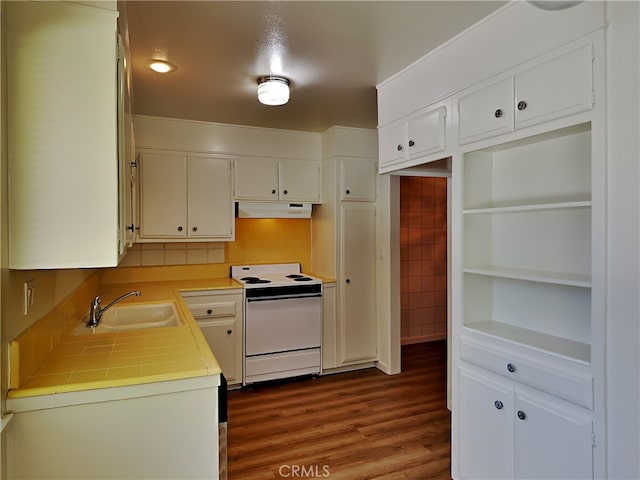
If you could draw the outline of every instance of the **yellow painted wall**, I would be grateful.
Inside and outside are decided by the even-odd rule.
[[[113,283],[216,278],[229,277],[231,265],[277,263],[300,263],[303,271],[309,272],[311,267],[311,219],[244,219],[238,218],[235,225],[236,231],[236,240],[225,245],[225,263],[216,264],[109,268],[101,270],[101,283]]]

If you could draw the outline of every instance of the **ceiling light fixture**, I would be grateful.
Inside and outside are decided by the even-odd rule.
[[[274,106],[286,104],[290,97],[289,80],[283,77],[277,76],[265,76],[258,79],[258,98],[261,104]]]
[[[172,63],[167,60],[167,50],[164,48],[157,47],[153,49],[152,59],[148,62],[147,66],[152,70],[158,73],[167,73],[175,71],[177,69],[176,65]]]
[[[151,60],[148,65],[150,69],[158,73],[168,73],[176,70],[178,68],[170,62],[162,60]]]

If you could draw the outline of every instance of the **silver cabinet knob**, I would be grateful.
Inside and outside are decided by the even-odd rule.
[[[517,412],[517,416],[520,420],[524,420],[526,419],[526,415],[524,411],[520,410]]]
[[[193,228],[192,226],[192,231],[195,232],[196,232],[198,228],[195,226]]]
[[[519,103],[518,101],[517,108],[520,112],[521,111],[527,108],[527,102],[525,101],[520,101]]]
[[[183,231],[183,227],[182,226],[178,226],[177,229],[179,232]]]
[[[496,109],[494,113],[495,118],[501,118],[503,115],[503,110],[501,109]]]
[[[415,144],[416,143],[412,140],[411,139],[408,143],[409,147],[413,147]]]
[[[206,313],[209,315],[213,314],[212,313],[212,309],[207,309]]]
[[[514,373],[516,370],[516,368],[514,364],[510,363],[508,363],[506,368],[510,373]]]
[[[397,146],[397,151],[401,151],[403,150],[403,146],[399,144]]]
[[[500,410],[504,407],[503,402],[496,400],[494,403],[495,408],[499,410]]]
[[[229,329],[228,331],[227,329],[227,334],[230,335],[233,333],[231,329]]]
[[[271,191],[272,194],[276,194],[276,189],[272,189],[272,193]]]

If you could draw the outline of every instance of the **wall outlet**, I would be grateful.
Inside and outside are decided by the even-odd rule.
[[[35,282],[33,279],[23,283],[23,315],[28,315],[29,311],[35,304]]]

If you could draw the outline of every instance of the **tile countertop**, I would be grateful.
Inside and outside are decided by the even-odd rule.
[[[143,282],[132,284],[102,285],[99,290],[105,304],[120,295],[132,290],[140,290],[142,295],[124,300],[121,305],[156,302],[174,302],[182,322],[181,326],[96,334],[75,335],[67,333],[31,377],[21,387],[8,391],[8,398],[21,398],[112,387],[133,385],[214,375],[222,373],[220,367],[189,310],[181,297],[180,292],[191,290],[241,289],[242,285],[229,278],[192,281]],[[16,357],[10,348],[11,359]]]

